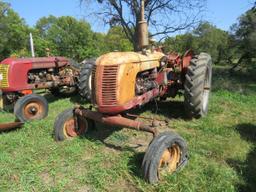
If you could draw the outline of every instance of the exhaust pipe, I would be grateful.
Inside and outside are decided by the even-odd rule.
[[[141,0],[141,16],[140,14],[141,20],[139,22],[139,34],[138,38],[139,42],[139,46],[140,50],[142,50],[148,47],[149,43],[148,34],[148,28],[147,21],[145,19],[145,0]]]

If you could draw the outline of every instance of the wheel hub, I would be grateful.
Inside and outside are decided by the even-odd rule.
[[[163,153],[160,159],[158,171],[160,176],[160,174],[169,173],[173,173],[177,168],[180,161],[181,153],[180,149],[178,145],[174,144],[169,148],[166,149]]]
[[[29,113],[35,115],[38,111],[36,107],[30,107],[28,110]]]
[[[77,136],[82,135],[87,131],[87,127],[88,127],[86,122],[83,122],[79,117],[77,120],[73,117],[74,118],[71,118],[65,122],[64,127],[64,133],[66,136],[67,137],[75,137]]]
[[[43,107],[41,103],[37,102],[31,102],[27,104],[24,108],[24,116],[27,117],[25,118],[30,120],[39,118],[43,113]]]

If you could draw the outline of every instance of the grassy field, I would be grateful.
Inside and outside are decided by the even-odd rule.
[[[0,134],[0,191],[77,191],[81,192],[106,191],[170,191],[175,192],[186,191],[222,191],[256,191],[256,76],[245,73],[228,74],[224,68],[216,67],[214,71],[213,90],[210,100],[209,115],[205,118],[198,120],[186,121],[184,115],[184,109],[182,103],[183,97],[178,98],[173,101],[162,102],[158,103],[159,111],[155,115],[155,104],[149,104],[140,110],[141,115],[150,117],[154,115],[161,119],[170,119],[168,127],[160,127],[160,132],[167,129],[176,131],[185,138],[188,143],[190,159],[188,164],[181,172],[168,176],[157,185],[151,185],[143,181],[140,167],[145,150],[151,138],[150,134],[112,127],[108,127],[104,125],[99,125],[85,137],[57,143],[53,138],[53,125],[55,117],[62,111],[75,103],[77,98],[58,99],[51,96],[47,96],[50,103],[50,109],[49,116],[44,120],[25,124],[24,128],[6,132]],[[0,113],[0,122],[10,121],[15,118],[10,114]]]

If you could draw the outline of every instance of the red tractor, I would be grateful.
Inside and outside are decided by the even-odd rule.
[[[184,91],[184,103],[187,114],[190,117],[199,118],[207,114],[209,97],[211,85],[212,69],[211,65],[212,63],[210,55],[206,53],[202,53],[195,55],[189,51],[182,57],[176,54],[166,54],[148,45],[147,23],[144,18],[144,1],[141,2],[141,15],[139,44],[141,49],[139,52],[113,52],[102,55],[95,62],[89,61],[85,64],[81,71],[79,88],[82,96],[91,99],[92,106],[88,108],[77,106],[61,113],[56,119],[54,127],[55,131],[55,139],[59,141],[79,135],[85,134],[94,125],[95,121],[107,124],[120,126],[137,130],[149,132],[153,135],[153,139],[147,149],[142,164],[144,178],[151,183],[157,182],[161,177],[167,173],[172,173],[178,170],[186,164],[188,157],[187,145],[183,138],[177,134],[172,132],[165,132],[159,134],[157,129],[152,125],[143,123],[134,119],[134,115],[130,114],[131,109],[139,107],[157,98],[162,99],[169,97],[175,97],[179,91]]]
[[[74,66],[72,62],[68,59],[63,57],[42,57],[40,58],[8,58],[4,60],[0,63],[0,90],[2,91],[2,95],[0,95],[0,99],[3,103],[2,106],[14,105],[14,113],[18,119],[22,122],[29,120],[41,119],[46,117],[48,113],[48,104],[45,98],[35,93],[35,90],[42,89],[48,89],[55,95],[61,93],[66,94],[70,94],[76,91],[77,81],[79,74],[79,68]]]

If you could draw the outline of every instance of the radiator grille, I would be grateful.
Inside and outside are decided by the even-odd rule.
[[[0,87],[3,88],[7,88],[9,87],[8,78],[9,65],[6,65],[0,64],[0,74],[2,77],[2,82],[0,79]]]
[[[118,66],[114,65],[110,66],[104,66],[102,80],[102,95],[101,93],[102,100],[102,104],[105,106],[112,106],[117,104],[116,92],[117,86],[117,80]]]

